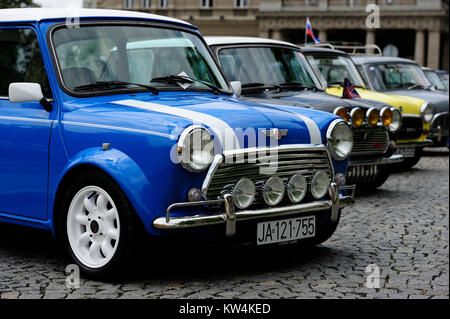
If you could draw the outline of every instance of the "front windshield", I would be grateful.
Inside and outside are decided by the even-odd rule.
[[[430,83],[426,78],[419,66],[414,64],[402,63],[390,63],[388,64],[376,64],[368,66],[368,77],[374,86],[375,90],[380,91],[399,89],[427,88],[430,87]]]
[[[244,88],[248,85],[254,83],[258,83],[266,85],[280,85],[288,83],[298,83],[309,86],[320,87],[320,83],[302,53],[293,49],[277,47],[241,47],[239,48],[227,48],[219,50],[219,59],[226,76],[231,81],[240,81]]]
[[[183,88],[175,82],[152,82],[152,79],[176,75],[183,75],[212,84],[222,90],[228,91],[228,85],[206,47],[197,35],[179,30],[147,26],[115,25],[96,26],[92,25],[83,25],[79,28],[64,28],[56,29],[53,34],[53,43],[63,82],[70,91],[82,94],[105,90],[105,87],[85,87],[97,82],[112,81],[128,82],[157,87],[162,90],[201,89],[209,89],[206,85],[196,82]],[[118,89],[111,85],[108,90]]]
[[[445,86],[446,89],[449,90],[449,74],[447,73],[443,73],[439,74],[439,76]]]
[[[441,79],[438,74],[431,70],[424,70],[424,73],[431,84],[435,86],[436,89],[441,90],[446,90],[445,84],[441,81]]]
[[[345,78],[348,78],[354,86],[359,87],[365,87],[364,82],[354,64],[351,59],[345,56],[338,55],[316,54],[308,55],[307,58],[311,65],[318,74],[320,73],[325,81],[326,81],[328,86],[339,85],[343,85]]]

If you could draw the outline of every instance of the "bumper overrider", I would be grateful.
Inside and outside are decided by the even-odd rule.
[[[228,152],[217,156],[210,168],[203,185],[202,190],[205,200],[201,201],[176,203],[169,206],[164,217],[157,218],[152,222],[155,228],[161,230],[176,230],[215,225],[225,224],[225,232],[228,237],[236,234],[236,224],[241,221],[261,219],[312,212],[331,211],[331,223],[337,220],[340,209],[354,202],[354,196],[355,186],[338,186],[334,179],[334,170],[328,150],[324,145],[316,146],[288,145],[267,149],[250,149]],[[278,176],[286,182],[293,174],[303,174],[307,180],[319,170],[326,172],[330,175],[331,182],[328,189],[328,193],[324,198],[317,200],[307,197],[301,202],[296,204],[290,203],[286,204],[287,200],[273,207],[257,205],[242,209],[238,209],[230,189],[230,183],[234,183],[238,178],[245,177],[251,179],[257,184],[273,176]],[[265,164],[260,159],[274,159],[276,155],[277,170],[271,174],[263,175],[255,169],[263,169]],[[204,212],[195,215],[183,216],[171,216],[172,211],[194,207],[203,208]],[[257,153],[258,157],[253,164],[249,162],[249,158]],[[240,156],[243,163],[236,163],[236,159]],[[223,190],[218,192],[218,188]]]

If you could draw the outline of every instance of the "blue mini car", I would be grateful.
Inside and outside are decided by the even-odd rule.
[[[231,84],[226,81],[197,28],[179,20],[135,12],[100,10],[80,10],[75,17],[68,17],[66,10],[38,9],[0,9],[0,221],[50,230],[85,274],[99,276],[116,274],[129,260],[140,234],[152,236],[193,236],[200,240],[235,238],[260,245],[290,242],[318,245],[335,232],[342,207],[353,202],[353,186],[345,186],[345,175],[353,142],[351,129],[342,119],[329,113],[304,109],[295,112],[239,100]]]

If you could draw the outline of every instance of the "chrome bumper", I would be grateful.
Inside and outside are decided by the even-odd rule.
[[[399,154],[395,154],[387,158],[383,158],[374,160],[353,160],[349,162],[349,167],[363,166],[380,165],[387,165],[392,164],[399,163],[404,161],[404,156]]]
[[[433,141],[427,139],[427,140],[422,141],[418,142],[411,142],[401,143],[397,142],[397,148],[410,148],[425,147],[433,145]]]
[[[165,217],[159,217],[153,221],[153,226],[158,229],[165,230],[185,229],[196,227],[226,224],[226,236],[234,236],[236,232],[236,222],[241,221],[254,219],[274,217],[326,210],[332,209],[331,221],[336,221],[338,216],[339,209],[354,203],[354,198],[355,186],[338,186],[334,183],[331,183],[329,191],[330,199],[326,200],[282,207],[277,207],[254,210],[235,211],[235,207],[232,195],[225,195],[225,199],[195,202],[177,203],[168,207]],[[170,214],[173,209],[181,207],[189,207],[209,205],[216,205],[220,204],[224,206],[224,212],[217,213],[212,215],[200,215],[177,217],[170,217]],[[341,195],[340,191],[345,191],[347,195]]]

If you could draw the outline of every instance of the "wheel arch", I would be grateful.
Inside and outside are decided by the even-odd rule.
[[[147,231],[151,232],[151,217],[154,213],[148,204],[154,201],[151,183],[137,164],[129,157],[124,153],[116,149],[112,149],[105,151],[100,148],[92,148],[81,152],[72,158],[63,170],[57,183],[49,204],[49,219],[53,236],[56,236],[56,229],[58,214],[58,209],[64,200],[63,196],[71,181],[82,172],[89,171],[96,171],[106,175],[115,181],[130,202],[140,221]]]

